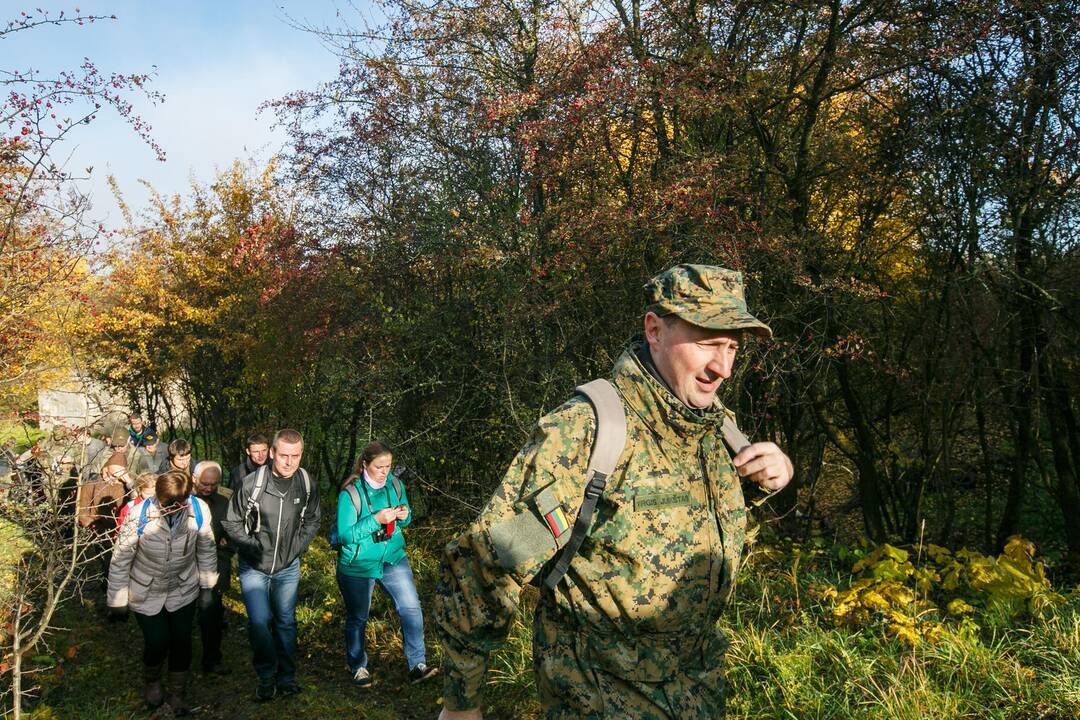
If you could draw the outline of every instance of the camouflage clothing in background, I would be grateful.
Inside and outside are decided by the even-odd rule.
[[[726,643],[716,626],[735,577],[745,536],[746,512],[740,483],[718,432],[727,411],[718,404],[705,412],[690,410],[650,374],[634,349],[617,360],[612,379],[625,404],[628,441],[595,511],[592,529],[556,591],[543,589],[534,620],[534,661],[541,700],[549,718],[713,718],[723,716],[723,653]],[[533,579],[572,531],[550,531],[545,541],[526,552],[519,544],[507,549],[499,524],[528,513],[542,524],[554,501],[571,526],[582,500],[588,461],[596,428],[595,414],[587,400],[575,397],[542,419],[478,519],[446,548],[434,612],[443,640],[446,708],[457,710],[480,706],[488,655],[505,637],[523,585]]]

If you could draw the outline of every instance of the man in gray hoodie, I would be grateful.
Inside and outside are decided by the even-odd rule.
[[[300,467],[304,440],[298,431],[286,429],[277,432],[271,446],[271,464],[257,469],[244,478],[232,495],[223,527],[238,554],[238,577],[248,616],[249,638],[253,653],[253,664],[258,677],[255,699],[260,702],[271,700],[278,694],[289,695],[301,692],[296,680],[297,628],[295,610],[300,573],[300,558],[317,534],[320,521],[319,494],[306,470]]]

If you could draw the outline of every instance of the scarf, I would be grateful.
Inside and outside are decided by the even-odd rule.
[[[386,477],[381,482],[377,483],[371,478],[365,469],[363,472],[363,476],[364,480],[372,489],[377,490],[381,489],[385,486],[386,482]]]

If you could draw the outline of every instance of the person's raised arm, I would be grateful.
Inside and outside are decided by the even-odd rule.
[[[561,511],[572,523],[583,496],[595,422],[592,408],[584,399],[574,399],[541,420],[526,446],[518,453],[502,482],[476,520],[460,536],[448,544],[443,555],[433,614],[442,639],[444,684],[444,718],[479,718],[489,653],[505,640],[521,591],[567,539],[565,535],[555,535],[547,514]]]

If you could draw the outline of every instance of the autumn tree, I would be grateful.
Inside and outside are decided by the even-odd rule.
[[[48,74],[30,67],[1,68],[0,122],[5,130],[0,143],[0,406],[5,412],[26,411],[41,380],[80,363],[74,339],[93,323],[94,278],[88,259],[92,248],[108,239],[103,227],[91,219],[88,198],[78,187],[83,175],[66,167],[63,150],[78,132],[107,110],[125,117],[135,132],[163,158],[163,152],[150,140],[149,128],[134,111],[131,98],[138,95],[154,102],[159,96],[147,89],[148,75],[105,74],[87,59],[78,69]],[[73,520],[79,491],[61,469],[48,466],[35,470],[26,465],[15,469],[10,486],[0,489],[0,526],[5,534],[2,589],[5,607],[1,662],[14,718],[19,718],[32,682],[28,660],[50,637],[55,611],[73,594],[94,546]],[[88,26],[115,16],[39,12],[24,12],[0,29],[0,43],[17,33],[32,32],[46,26]],[[52,489],[43,493],[23,492],[34,487]]]

